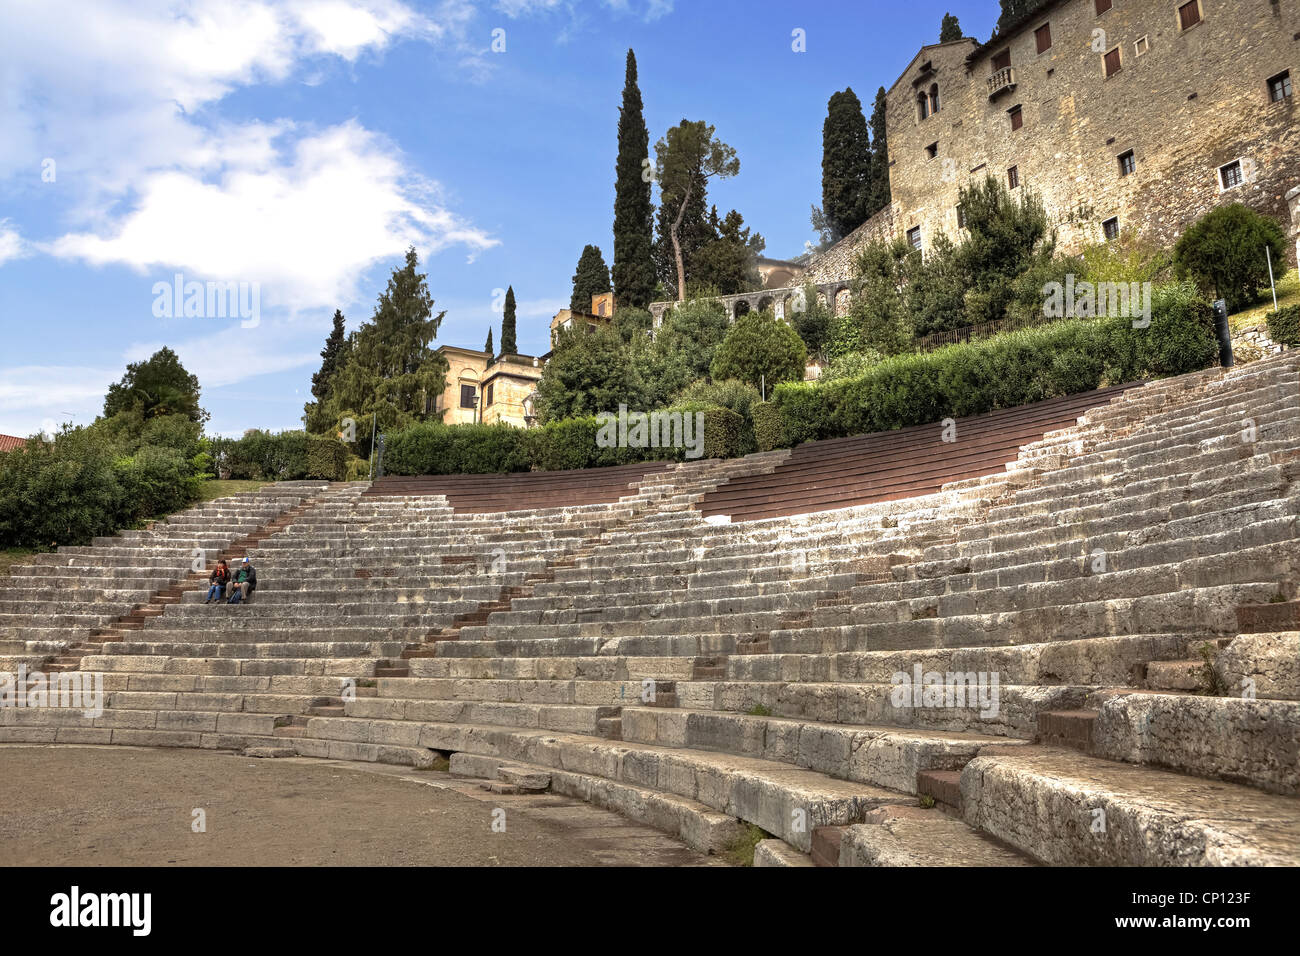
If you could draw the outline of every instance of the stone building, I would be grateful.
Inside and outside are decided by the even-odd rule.
[[[1289,195],[1300,183],[1300,135],[1293,81],[1300,73],[1300,5],[1293,0],[1050,0],[985,44],[969,38],[923,47],[886,94],[892,204],[836,245],[812,258],[804,277],[820,284],[849,276],[856,251],[874,239],[904,236],[925,250],[939,232],[959,236],[959,189],[992,174],[1014,190],[1027,186],[1042,197],[1066,251],[1117,236],[1137,235],[1169,247],[1189,224],[1217,205],[1240,201],[1283,222],[1300,223],[1300,194]]]
[[[487,352],[442,345],[437,351],[447,359],[449,366],[446,388],[436,401],[435,409],[441,413],[444,424],[505,423],[519,427],[528,426],[526,402],[542,375],[542,363],[534,356],[516,355],[495,356]]]
[[[1015,189],[1027,186],[1041,195],[1067,249],[1132,233],[1170,247],[1189,224],[1217,205],[1240,201],[1285,222],[1289,219],[1285,195],[1300,182],[1300,134],[1291,77],[1300,73],[1300,4],[1278,0],[1054,0],[985,44],[965,40],[923,48],[887,94],[891,189],[896,230],[925,249],[940,230],[954,236],[959,230],[958,191],[964,185],[990,174]]]
[[[586,327],[588,331],[593,331],[601,325],[611,324],[616,305],[613,293],[604,293],[592,296],[592,307],[589,313],[576,312],[570,309],[561,309],[553,318],[550,324],[551,345],[554,346],[559,332],[566,329]]]
[[[960,237],[959,189],[992,175],[1016,191],[1029,187],[1042,198],[1066,252],[1111,238],[1137,235],[1169,248],[1192,222],[1217,205],[1241,202],[1300,229],[1300,133],[1293,80],[1300,78],[1300,2],[1296,0],[1049,0],[985,44],[970,38],[922,47],[887,93],[887,128],[892,203],[835,245],[810,257],[797,281],[828,289],[839,313],[843,311],[857,251],[872,240],[902,237],[927,250],[940,232]],[[793,294],[793,289],[764,289],[762,295],[778,302]],[[671,303],[656,303],[650,309],[660,315]]]

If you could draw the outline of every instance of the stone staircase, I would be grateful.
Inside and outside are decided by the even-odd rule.
[[[1225,372],[1217,369],[1123,390],[1021,447],[1013,462],[912,497],[732,523],[705,518],[699,504],[734,480],[777,474],[790,453],[680,465],[644,475],[615,501],[497,512],[455,509],[446,495],[363,495],[359,486],[336,489],[256,544],[260,588],[252,605],[205,607],[197,589],[80,659],[81,669],[104,671],[110,706],[90,725],[79,713],[0,711],[0,740],[85,741],[221,748],[426,766],[447,755],[454,771],[502,788],[550,788],[663,829],[705,853],[732,846],[748,824],[765,830],[756,865],[1151,865],[1300,863],[1300,361],[1289,353]]]

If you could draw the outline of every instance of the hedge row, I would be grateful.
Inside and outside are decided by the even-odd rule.
[[[435,423],[418,424],[388,437],[384,463],[384,472],[397,475],[479,474],[580,469],[656,460],[687,460],[687,447],[602,447],[602,437],[612,437],[617,441],[616,429],[606,429],[606,436],[601,436],[602,422],[594,416],[553,422],[539,428],[524,430],[505,425],[447,425]],[[703,414],[702,436],[695,432],[693,419],[691,434],[693,443],[699,440],[699,453],[694,458],[727,458],[742,455],[748,435],[743,417],[728,409],[694,403],[668,410],[681,415]]]
[[[310,435],[303,431],[288,431],[276,433],[254,429],[239,439],[212,439],[215,466],[220,476],[233,479],[274,480],[279,481],[313,479],[336,481],[344,480],[348,470],[349,454],[346,444],[332,438]]]
[[[1088,391],[1104,386],[1195,371],[1212,365],[1217,355],[1212,309],[1189,286],[1178,285],[1155,290],[1150,327],[1136,329],[1132,320],[1117,318],[1064,321],[925,353],[894,356],[857,376],[823,383],[782,384],[776,391],[773,402],[781,416],[782,444],[888,430],[991,411]],[[764,424],[765,438],[770,441],[775,425]]]

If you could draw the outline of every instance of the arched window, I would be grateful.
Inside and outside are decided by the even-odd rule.
[[[938,84],[936,83],[931,85],[929,96],[930,114],[937,114],[940,110],[940,97]]]
[[[925,120],[930,114],[929,105],[929,101],[925,93],[923,92],[918,95],[918,108],[919,120]]]

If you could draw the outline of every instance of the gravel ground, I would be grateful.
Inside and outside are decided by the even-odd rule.
[[[268,865],[481,866],[670,866],[723,865],[658,832],[575,800],[552,795],[506,796],[488,794],[474,781],[407,768],[302,759],[254,759],[221,752],[114,747],[0,745],[0,865],[153,865],[244,866]],[[193,832],[194,809],[205,811],[207,832]],[[493,832],[496,810],[504,810],[505,832]]]

